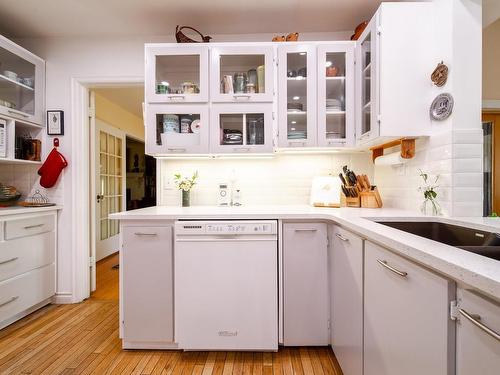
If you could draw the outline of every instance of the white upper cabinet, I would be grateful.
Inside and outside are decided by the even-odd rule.
[[[156,104],[149,107],[146,113],[146,152],[157,156],[172,154],[207,154],[209,151],[208,141],[209,133],[209,114],[208,107],[203,105],[176,105]]]
[[[147,103],[175,103],[208,102],[208,86],[209,82],[208,77],[208,56],[209,50],[207,45],[170,46],[150,44],[146,44],[145,50],[146,58],[145,66],[146,82],[145,90]]]
[[[339,42],[330,44],[320,44],[318,48],[317,71],[317,97],[318,119],[317,123],[318,133],[318,146],[324,147],[329,146],[352,146],[354,143],[355,111],[354,98],[354,43],[350,42]]]
[[[272,102],[274,97],[274,74],[275,70],[274,51],[273,45],[260,43],[259,45],[239,45],[217,46],[211,47],[211,64],[210,68],[211,86],[211,101],[216,102]]]
[[[273,113],[271,104],[254,104],[214,104],[211,108],[210,135],[210,149],[211,153],[237,153],[241,154],[254,153],[273,153]]]
[[[436,40],[433,25],[428,19],[433,13],[433,2],[415,2],[397,3],[382,3],[382,4],[359,39],[357,45],[356,71],[357,91],[357,123],[356,140],[358,145],[382,143],[396,138],[428,135],[431,124],[429,109],[433,93],[430,75],[439,61],[439,57],[435,55],[435,46]]]
[[[311,147],[317,145],[317,138],[316,123],[317,117],[316,94],[317,90],[316,67],[316,46],[312,44],[285,44],[278,46],[278,106],[279,138],[278,143],[279,147]]]
[[[42,125],[45,123],[45,62],[41,59],[28,51],[0,35],[0,114]]]

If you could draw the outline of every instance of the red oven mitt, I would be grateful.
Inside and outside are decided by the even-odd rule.
[[[45,188],[50,188],[54,186],[57,181],[59,176],[61,172],[68,164],[66,160],[62,154],[58,152],[58,150],[54,147],[47,157],[47,158],[41,167],[39,168],[38,173],[41,176],[40,181],[40,185]]]

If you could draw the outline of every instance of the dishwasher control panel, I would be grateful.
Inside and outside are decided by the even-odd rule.
[[[176,222],[176,234],[185,235],[233,235],[237,234],[254,235],[277,234],[277,222],[272,220],[267,220],[265,221],[195,221],[180,221]]]

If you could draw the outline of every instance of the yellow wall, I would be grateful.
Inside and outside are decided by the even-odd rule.
[[[500,19],[495,22],[483,30],[483,100],[500,100]]]
[[[144,132],[144,126],[143,119],[138,117],[126,110],[122,107],[110,101],[106,98],[96,93],[95,94],[96,118],[97,118],[123,131],[128,135],[139,140],[144,141],[145,137]]]

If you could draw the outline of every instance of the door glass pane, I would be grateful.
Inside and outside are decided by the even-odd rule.
[[[200,77],[200,56],[196,54],[192,55],[174,55],[156,56],[156,83],[155,92],[158,94],[194,94],[199,93]]]
[[[115,173],[117,176],[121,176],[122,172],[122,158],[117,158],[119,157],[115,158]]]
[[[99,138],[100,140],[100,151],[103,152],[107,152],[107,135],[106,133],[101,131],[100,134]]]
[[[106,219],[102,219],[100,222],[100,239],[103,240],[107,239],[108,237],[108,220]]]
[[[362,71],[361,80],[362,91],[361,95],[362,101],[362,127],[361,131],[363,135],[371,130],[371,72],[372,68],[371,59],[371,34],[368,34],[367,38],[361,43],[361,50],[362,56],[361,67]]]
[[[253,55],[220,55],[220,76],[221,82],[220,89],[220,93],[224,94],[265,93],[265,55],[261,54]]]
[[[257,114],[246,114],[246,145],[264,145],[264,114],[261,113]]]
[[[243,145],[243,130],[244,114],[220,114],[220,145]]]
[[[107,155],[103,153],[100,153],[100,173],[103,174],[107,174]]]
[[[201,142],[200,132],[205,131],[208,124],[203,122],[199,113],[178,113],[174,114],[170,113],[156,113],[156,134],[157,136],[156,141],[158,145],[169,146],[174,148],[178,147],[199,146]]]
[[[326,53],[326,58],[324,70],[325,74],[324,77],[326,84],[326,89],[325,96],[326,100],[324,104],[326,109],[326,139],[338,139],[345,138],[345,129],[346,125],[345,120],[345,69],[346,57],[344,52],[334,52],[332,53]]]
[[[108,177],[106,176],[101,175],[100,180],[101,189],[101,193],[100,194],[105,196],[108,195],[108,190],[107,185],[108,185],[107,181]]]
[[[35,65],[25,60],[11,52],[5,49],[0,47],[0,106],[15,109],[33,115],[35,111],[35,89],[36,85],[35,78]]]
[[[116,194],[119,195],[123,194],[122,193],[122,181],[121,177],[115,177]]]
[[[264,129],[265,119],[263,113],[244,114],[220,114],[220,145],[263,145],[265,142]]]
[[[116,143],[115,148],[115,155],[120,156],[122,156],[122,152],[121,148],[122,144],[122,139],[117,137],[115,139]]]
[[[106,198],[101,199],[100,206],[100,218],[107,218],[107,213],[108,207],[107,209],[108,202],[108,198],[104,197]]]
[[[109,168],[108,173],[110,175],[115,175],[116,158],[113,156],[109,156],[108,159],[109,160],[108,167]]]
[[[302,140],[307,139],[307,65],[307,52],[299,52],[297,53],[288,53],[287,56],[287,138],[291,140],[297,139]]]
[[[108,180],[108,196],[114,196],[115,194],[115,179],[113,177],[109,177]]]
[[[108,152],[110,155],[114,155],[115,153],[115,137],[111,135],[108,134]]]

